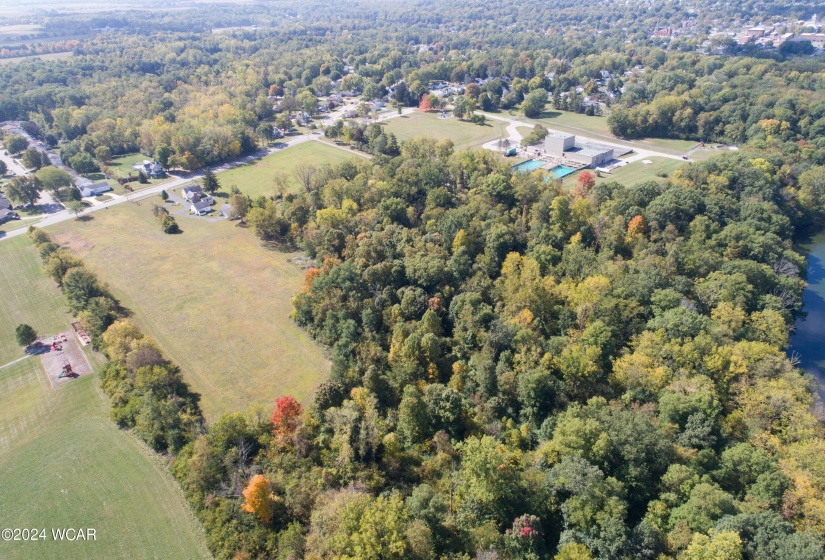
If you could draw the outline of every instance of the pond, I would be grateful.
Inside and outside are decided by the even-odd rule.
[[[825,232],[813,237],[810,243],[801,246],[807,253],[808,266],[806,279],[808,284],[803,294],[804,311],[806,315],[796,321],[796,330],[790,338],[789,354],[795,354],[800,360],[800,367],[815,377],[820,383],[820,395],[825,398],[825,331]]]

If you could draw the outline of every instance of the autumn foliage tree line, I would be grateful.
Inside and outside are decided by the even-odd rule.
[[[802,146],[784,153],[739,153],[687,165],[663,181],[627,186],[583,175],[572,193],[536,174],[514,173],[495,153],[453,151],[451,142],[420,138],[402,143],[400,156],[348,162],[322,169],[310,188],[271,205],[283,235],[318,261],[294,300],[294,319],[331,352],[332,374],[304,407],[288,396],[277,399],[271,418],[239,413],[224,415],[179,450],[172,469],[207,531],[209,544],[218,558],[529,558],[820,559],[825,548],[823,425],[815,415],[811,381],[785,356],[789,327],[801,308],[805,260],[793,248],[794,237],[821,224],[825,169],[809,162]],[[253,231],[264,237],[269,233],[250,220]]]
[[[139,151],[166,166],[194,169],[232,159],[256,149],[259,138],[276,122],[275,107],[314,112],[319,97],[335,89],[361,92],[364,101],[388,96],[402,106],[418,106],[433,80],[447,80],[467,85],[459,106],[488,111],[520,107],[529,117],[539,116],[549,99],[555,109],[581,110],[584,94],[615,105],[609,126],[620,137],[659,136],[726,142],[763,141],[770,138],[805,140],[818,154],[823,102],[817,62],[807,58],[787,59],[776,53],[747,52],[748,57],[698,54],[696,44],[666,50],[648,39],[648,26],[689,16],[701,20],[720,17],[725,8],[708,1],[700,16],[685,14],[678,5],[627,8],[619,3],[573,2],[549,11],[515,2],[501,2],[492,13],[505,19],[516,17],[532,23],[519,30],[490,30],[486,18],[468,16],[469,6],[430,6],[426,15],[392,6],[347,7],[293,6],[305,19],[299,21],[279,8],[252,6],[223,13],[224,7],[211,7],[193,16],[187,31],[163,12],[140,16],[124,15],[112,23],[125,31],[79,39],[71,59],[29,62],[0,68],[0,120],[22,120],[29,133],[60,149],[62,160],[81,173],[97,172],[109,157]],[[211,33],[213,21],[257,21],[273,25],[253,32]],[[372,151],[391,154],[398,145],[376,134]],[[354,135],[360,144],[363,131],[346,131]],[[442,22],[457,17],[448,30]],[[437,97],[424,102],[434,109]]]

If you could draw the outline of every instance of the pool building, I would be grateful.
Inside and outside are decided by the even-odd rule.
[[[547,135],[545,139],[545,150],[549,156],[576,163],[592,168],[600,166],[614,159],[614,149],[594,144],[577,144],[575,135],[556,132]]]

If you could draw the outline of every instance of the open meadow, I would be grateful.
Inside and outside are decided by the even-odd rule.
[[[289,261],[300,255],[265,249],[251,232],[224,220],[211,223],[203,218],[178,216],[182,234],[164,235],[152,214],[151,203],[161,204],[159,196],[136,203],[127,203],[94,214],[88,221],[67,221],[48,230],[55,240],[72,250],[102,279],[124,306],[133,312],[135,321],[181,369],[192,390],[202,395],[201,405],[208,420],[212,421],[221,413],[243,411],[258,405],[270,410],[275,397],[288,394],[307,402],[316,386],[327,377],[329,365],[320,346],[290,320],[291,296],[301,288],[305,270]]]
[[[218,175],[224,192],[228,192],[232,186],[236,186],[243,193],[253,198],[263,195],[269,197],[274,194],[273,177],[276,172],[286,173],[289,181],[289,188],[290,192],[296,192],[301,188],[298,179],[293,175],[297,166],[302,163],[308,163],[318,167],[324,164],[334,165],[351,159],[358,156],[340,148],[316,141],[309,141],[269,155],[263,158],[223,172]]]
[[[384,131],[394,133],[400,142],[418,136],[427,136],[439,139],[450,138],[453,142],[456,151],[481,145],[489,141],[508,136],[505,131],[506,123],[490,119],[483,125],[478,125],[468,121],[459,121],[456,117],[440,118],[438,113],[423,113],[417,112],[394,118],[385,122]]]
[[[0,542],[0,558],[6,560],[75,558],[81,560],[121,558],[157,558],[184,559],[209,557],[202,532],[161,459],[147,450],[131,435],[118,429],[108,418],[108,402],[98,387],[98,375],[87,375],[52,389],[37,357],[27,357],[14,342],[13,328],[20,322],[27,322],[46,335],[70,328],[62,296],[55,284],[43,275],[36,251],[25,237],[0,242],[0,294],[0,315],[4,319],[0,324],[0,473],[0,516],[4,527],[46,528],[48,542]],[[95,528],[97,541],[56,542],[51,539],[51,528]],[[103,362],[99,355],[89,354],[94,365]]]
[[[629,141],[618,138],[610,132],[607,122],[607,116],[594,116],[564,111],[550,110],[546,111],[538,118],[532,119],[525,117],[515,110],[510,110],[508,117],[517,120],[522,121],[527,125],[541,124],[549,129],[587,137],[597,141],[611,142],[632,148],[642,148],[680,156],[690,151],[690,157],[696,159],[705,159],[715,152],[709,148],[697,148],[691,151],[699,142],[692,140],[686,140],[662,138],[646,138]]]
[[[596,179],[597,184],[602,182],[615,181],[629,187],[645,181],[654,180],[661,183],[668,176],[687,163],[674,159],[654,156],[647,159],[653,163],[645,164],[641,161],[636,161],[615,170],[609,174],[604,174]],[[573,173],[564,179],[563,184],[571,189],[576,184],[578,173]]]

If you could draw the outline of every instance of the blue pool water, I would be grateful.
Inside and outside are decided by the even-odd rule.
[[[558,165],[550,170],[556,179],[562,178],[576,171],[575,169],[562,165]]]
[[[545,162],[538,160],[527,160],[527,161],[520,163],[511,167],[515,172],[530,172],[543,166]]]

